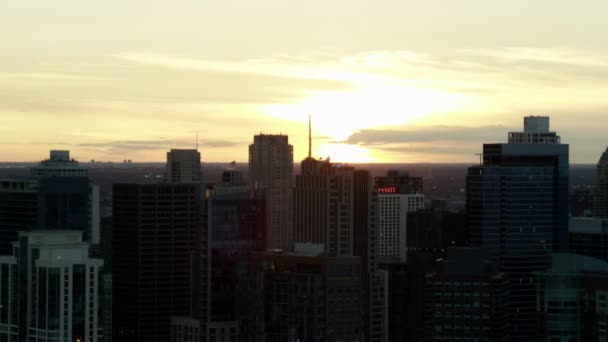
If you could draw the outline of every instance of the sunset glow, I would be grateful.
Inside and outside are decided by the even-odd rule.
[[[541,3],[517,1],[506,7],[494,2],[471,0],[465,5],[389,1],[357,3],[313,1],[295,5],[275,0],[254,4],[204,3],[189,0],[174,4],[136,0],[128,3],[112,0],[92,5],[71,0],[64,6],[9,1],[0,15],[4,53],[0,55],[0,142],[5,160],[24,161],[39,160],[47,149],[70,149],[78,159],[160,161],[165,149],[191,147],[197,132],[205,161],[247,160],[247,145],[258,132],[289,134],[298,161],[307,154],[306,115],[313,114],[314,155],[329,155],[336,160],[405,161],[428,159],[435,162],[461,160],[474,163],[479,141],[464,133],[471,129],[505,131],[519,126],[522,115],[549,114],[556,126],[566,127],[562,137],[571,144],[573,162],[592,162],[597,157],[599,137],[607,123],[608,101],[605,96],[608,49],[605,45],[608,23],[601,14],[608,11],[606,2],[590,6],[573,6],[561,0],[553,1],[551,14]],[[385,130],[393,139],[377,139],[378,130]],[[374,141],[368,140],[370,129],[375,131]],[[546,26],[537,26],[541,15]],[[146,16],[141,16],[141,7],[146,6]]]

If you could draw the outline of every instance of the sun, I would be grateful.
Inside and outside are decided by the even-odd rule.
[[[313,148],[317,155],[324,157],[329,156],[334,160],[356,162],[369,162],[381,159],[374,155],[373,150],[364,146],[348,144],[347,139],[354,133],[365,128],[377,128],[407,124],[433,114],[456,107],[459,100],[457,95],[437,90],[416,87],[402,83],[378,83],[372,82],[358,87],[351,90],[321,91],[294,103],[286,104],[275,104],[263,106],[261,112],[271,116],[302,123],[306,122],[309,114],[313,117],[314,136],[326,136],[325,143]]]
[[[331,161],[345,163],[368,163],[375,162],[376,158],[372,155],[372,151],[369,149],[361,146],[342,143],[329,143],[320,145],[316,152],[318,156],[323,158],[330,157]]]

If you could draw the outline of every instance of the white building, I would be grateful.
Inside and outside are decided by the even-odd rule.
[[[406,262],[407,249],[406,238],[407,234],[407,212],[414,211],[424,208],[424,194],[379,193],[378,198],[379,226],[379,232],[378,255],[381,257],[387,257],[393,259],[397,259],[401,262]]]
[[[524,132],[509,132],[509,144],[561,144],[561,138],[556,133],[550,131],[550,117],[546,116],[528,116],[524,118]]]
[[[82,232],[70,230],[19,232],[19,242],[13,242],[13,256],[0,256],[0,341],[34,341],[38,342],[89,341],[100,342],[103,338],[103,330],[99,323],[100,304],[99,292],[100,282],[100,269],[103,265],[103,260],[89,258],[89,244],[82,242]],[[20,322],[20,317],[25,318],[25,322]]]
[[[167,152],[167,157],[166,180],[171,183],[187,183],[200,182],[202,178],[201,165],[201,156],[197,149],[173,149],[169,152]]]
[[[70,151],[66,150],[51,150],[49,159],[41,161],[37,166],[31,168],[30,171],[31,175],[39,177],[48,176],[88,176],[88,169],[79,165],[79,162],[70,158]]]

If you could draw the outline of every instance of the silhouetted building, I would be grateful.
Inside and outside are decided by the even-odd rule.
[[[354,251],[354,168],[337,164],[332,164],[327,160],[316,160],[309,157],[302,162],[302,174],[296,177],[296,185],[294,194],[294,241],[308,243],[323,244],[328,254],[333,255],[352,256]]]
[[[30,174],[35,177],[59,176],[78,177],[88,177],[88,169],[79,165],[79,162],[70,158],[70,152],[66,150],[51,150],[49,159],[41,161],[38,165],[30,169]]]
[[[537,290],[539,314],[539,335],[537,340],[549,342],[554,341],[585,342],[604,341],[608,340],[608,262],[591,257],[564,253],[554,253],[552,267],[546,271],[537,273],[538,280]]]
[[[99,297],[101,284],[100,271],[104,260],[89,258],[89,244],[82,241],[83,231],[65,230],[43,230],[20,232],[18,238],[13,244],[13,256],[0,256],[0,341],[101,341],[104,333],[101,323],[102,301]]]
[[[158,184],[113,184],[113,309],[114,341],[166,342],[170,340],[171,326],[171,317],[176,316],[197,318],[206,323],[207,269],[204,246],[206,238],[202,223],[202,193],[201,185],[196,183],[185,183],[179,184],[162,183]]]
[[[87,174],[86,169],[78,166],[78,162],[71,160],[63,161],[70,156],[68,151],[51,151],[51,160],[41,162],[40,165],[31,169],[32,177],[20,179],[0,179],[0,254],[12,254],[11,243],[17,239],[17,231],[29,231],[37,229],[66,229],[83,231],[85,241],[94,244],[100,243],[99,186],[93,185]]]
[[[200,152],[195,149],[173,149],[167,153],[166,181],[170,183],[183,183],[202,182],[201,161]]]
[[[466,212],[455,212],[436,210],[418,210],[407,213],[407,249],[408,257],[412,255],[430,254],[437,258],[445,257],[445,251],[452,246],[468,246],[469,241]]]
[[[597,182],[594,199],[593,200],[593,217],[608,218],[608,147],[607,150],[603,153],[596,166],[597,170]]]
[[[506,275],[497,271],[492,264],[486,263],[480,249],[462,248],[450,248],[442,271],[430,273],[426,276],[425,294],[424,298],[425,306],[425,341],[484,341],[488,342],[505,341],[510,341],[509,316],[509,282]]]
[[[293,242],[293,147],[288,141],[288,135],[267,135],[261,134],[254,136],[254,143],[249,146],[249,181],[252,187],[257,190],[264,190],[266,194],[267,241],[266,246],[270,249],[276,249],[291,250]]]
[[[257,279],[253,283],[258,302],[255,306],[258,327],[255,341],[363,341],[364,336],[360,271],[360,259],[356,257],[335,257],[322,255],[322,245],[302,245],[303,250],[296,244],[296,253],[254,253],[254,268]]]
[[[424,287],[425,275],[430,272],[440,271],[440,261],[444,259],[448,248],[454,246],[466,246],[468,242],[466,219],[465,213],[457,213],[435,210],[420,210],[408,213],[407,246],[407,263],[385,262],[379,266],[388,272],[388,304],[387,308],[388,314],[387,324],[389,333],[389,341],[398,341],[419,342],[424,340]]]
[[[569,231],[570,235],[569,239],[570,243],[570,252],[572,253],[594,257],[608,262],[608,219],[600,218],[583,218],[577,217],[572,219],[571,217]]]
[[[508,274],[511,282],[511,337],[513,341],[530,341],[536,338],[536,315],[535,288],[533,272],[542,271],[550,267],[552,251],[568,250],[568,184],[569,180],[568,145],[561,144],[558,136],[548,130],[548,117],[527,117],[524,133],[509,133],[509,144],[483,144],[483,165],[470,167],[467,179],[467,207],[471,245],[484,248],[490,261],[497,263],[500,271]]]
[[[250,318],[252,310],[248,290],[250,279],[249,266],[251,259],[251,254],[256,251],[265,251],[266,238],[265,199],[262,191],[255,191],[235,179],[242,179],[236,170],[228,169],[222,173],[222,183],[208,187],[209,225],[212,251],[211,262],[211,297],[210,324],[208,330],[209,338],[222,336],[229,337],[235,329],[238,335],[244,323],[243,334],[250,334]],[[235,177],[226,177],[228,173]]]

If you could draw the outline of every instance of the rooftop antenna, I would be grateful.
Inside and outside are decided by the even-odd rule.
[[[483,165],[483,155],[485,154],[481,153],[477,153],[474,155],[478,155],[480,160],[480,165]]]
[[[312,141],[311,124],[311,114],[308,115],[309,131],[308,154],[308,158],[311,158]]]
[[[199,143],[198,132],[196,132],[196,148],[197,152],[199,148]]]

